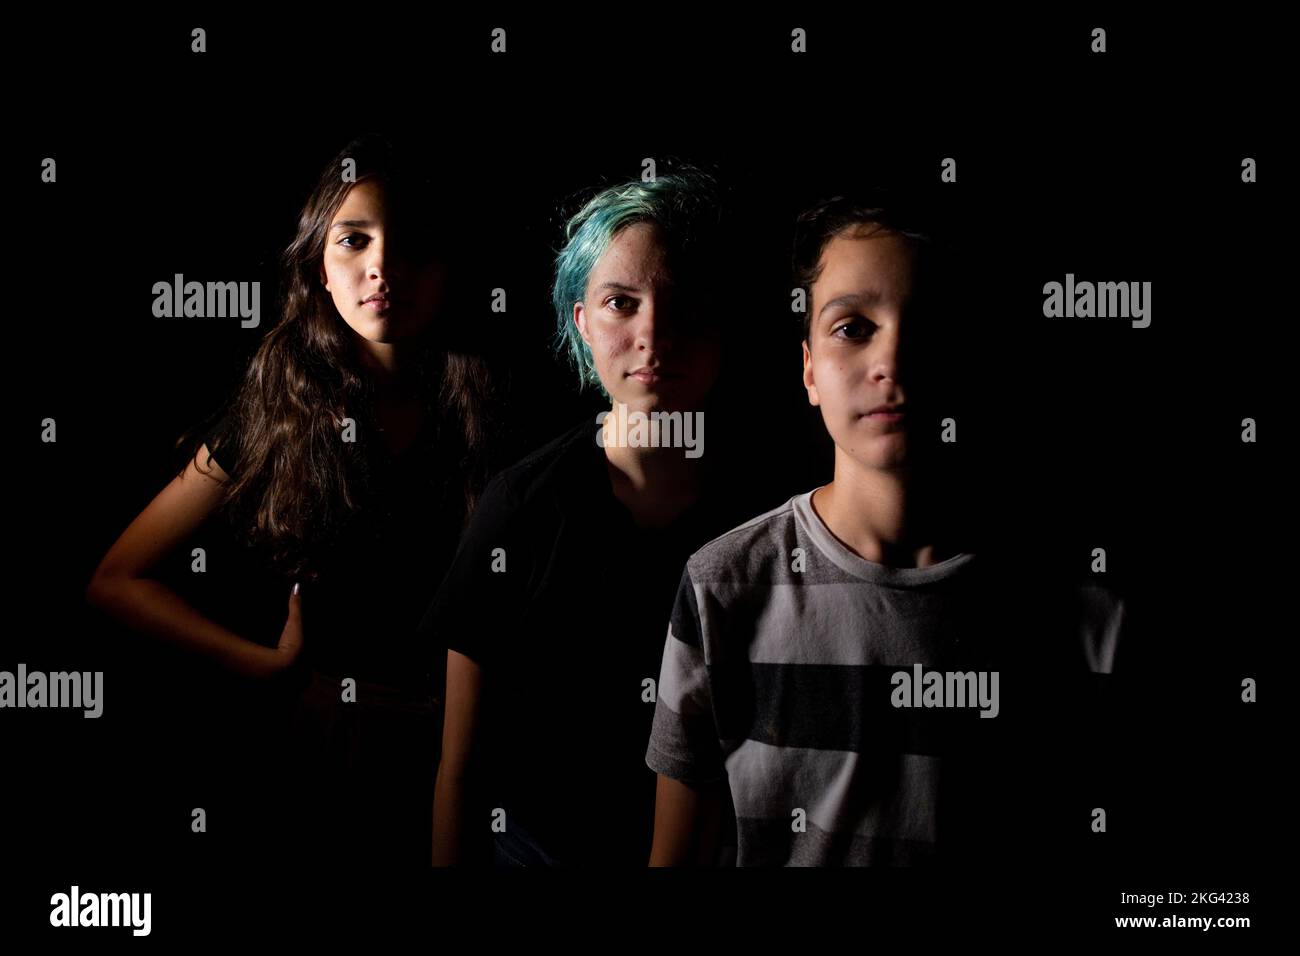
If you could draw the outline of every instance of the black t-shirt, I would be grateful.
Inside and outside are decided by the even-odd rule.
[[[476,661],[485,669],[484,755],[492,805],[534,837],[551,857],[564,864],[646,865],[652,836],[655,777],[643,761],[655,705],[644,681],[657,682],[675,593],[686,560],[694,550],[745,520],[748,507],[706,469],[705,494],[668,528],[642,530],[614,494],[595,424],[583,423],[491,480],[445,579],[421,626],[421,634]]]
[[[447,439],[447,424],[429,418],[414,443],[395,456],[379,443],[371,444],[371,479],[366,502],[322,561],[319,579],[303,593],[304,660],[308,665],[333,676],[373,681],[419,691],[428,691],[434,678],[433,647],[417,637],[416,628],[454,552],[463,526],[464,505],[455,444]],[[228,474],[237,475],[241,459],[239,439],[227,415],[206,436],[210,454]],[[267,636],[277,637],[287,611],[287,591],[276,600],[278,621],[272,621]]]

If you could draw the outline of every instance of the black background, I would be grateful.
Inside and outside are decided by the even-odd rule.
[[[209,851],[193,848],[179,767],[191,759],[182,700],[217,701],[185,664],[123,634],[84,606],[82,591],[104,550],[177,468],[171,441],[224,400],[273,315],[275,260],[320,169],[353,134],[384,129],[421,139],[470,172],[455,190],[484,290],[481,313],[464,317],[514,372],[512,414],[522,452],[600,409],[550,353],[549,281],[563,203],[584,187],[639,174],[642,157],[710,165],[737,193],[751,240],[725,282],[754,413],[740,437],[772,488],[770,507],[831,477],[829,443],[800,386],[797,325],[789,312],[788,233],[795,212],[826,192],[873,181],[909,186],[940,204],[960,230],[963,411],[961,438],[983,522],[1030,564],[1051,559],[1086,577],[1092,547],[1106,547],[1110,582],[1130,596],[1136,637],[1116,678],[1107,833],[1093,873],[1055,873],[1046,847],[1041,872],[930,884],[915,876],[819,874],[806,890],[829,907],[840,889],[859,900],[978,899],[990,934],[1007,920],[1071,918],[1070,929],[1113,925],[1120,890],[1259,888],[1277,840],[1275,756],[1282,590],[1283,371],[1290,371],[1289,226],[1276,30],[1266,23],[1144,24],[1098,12],[1095,20],[974,16],[907,21],[805,9],[706,20],[695,13],[425,16],[398,22],[361,9],[285,23],[194,15],[31,24],[5,159],[18,215],[11,226],[6,404],[16,422],[9,461],[9,626],[0,668],[104,670],[105,716],[92,722],[71,711],[5,711],[4,823],[8,875],[25,886],[3,921],[20,933],[48,925],[48,896],[70,886],[154,890],[154,935],[182,935],[205,921],[299,925],[273,901],[312,889],[306,877],[268,878],[280,861],[249,859],[246,871],[213,870]],[[262,324],[153,318],[151,286],[178,273],[197,280],[262,280]],[[1070,272],[1080,280],[1152,282],[1153,324],[1043,318],[1041,286]],[[529,889],[527,899],[615,897],[648,914],[677,892],[697,898],[721,880],[595,876]],[[432,877],[404,882],[434,925],[457,911],[450,901],[514,892],[479,878]],[[374,924],[375,911],[330,908],[315,900],[307,925]],[[321,887],[340,896],[390,877],[342,870]],[[491,314],[487,290],[500,285],[510,296],[507,316]],[[809,55],[788,53],[790,26],[809,30]],[[508,55],[488,53],[491,27],[508,28]],[[1240,704],[1240,680],[1258,678],[1261,702]],[[1089,54],[1089,31],[1107,26],[1109,52]],[[192,26],[207,27],[208,53],[189,53]],[[1258,160],[1260,183],[1241,183],[1242,157]],[[57,158],[58,184],[39,182],[43,157]],[[36,438],[43,417],[57,419],[58,443]],[[958,182],[939,183],[940,161],[957,158]],[[1241,419],[1258,421],[1259,442],[1240,442]],[[202,897],[215,889],[237,893],[228,903]],[[677,924],[636,923],[661,935]]]

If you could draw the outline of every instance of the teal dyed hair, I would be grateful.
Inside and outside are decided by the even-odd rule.
[[[557,353],[568,358],[578,372],[580,390],[593,384],[609,397],[598,377],[591,350],[582,339],[573,319],[573,306],[584,299],[590,274],[619,231],[635,223],[650,222],[661,228],[668,251],[680,263],[680,253],[692,253],[696,247],[715,237],[720,220],[720,201],[715,179],[700,171],[688,167],[647,182],[636,180],[603,189],[574,214],[565,227],[565,241],[557,256],[552,297],[557,323],[554,346]]]

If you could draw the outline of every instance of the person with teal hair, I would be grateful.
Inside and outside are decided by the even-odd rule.
[[[710,177],[692,170],[646,182],[633,182],[605,189],[587,202],[566,226],[566,242],[558,253],[551,299],[557,317],[556,349],[570,360],[578,375],[580,388],[594,386],[610,397],[597,370],[591,344],[576,317],[576,306],[584,301],[591,274],[622,229],[631,225],[653,226],[667,242],[663,251],[679,257],[700,256],[700,250],[717,244],[719,224],[714,185]],[[706,314],[697,316],[707,328],[714,317]]]
[[[421,627],[424,635],[446,649],[444,748],[435,787],[433,854],[434,865],[481,862],[502,865],[644,865],[652,838],[655,778],[641,759],[653,714],[664,627],[685,560],[691,552],[735,522],[737,513],[720,494],[704,441],[705,410],[721,366],[724,337],[710,279],[730,251],[718,186],[709,175],[689,169],[646,182],[635,181],[602,189],[568,220],[556,262],[552,299],[557,323],[555,347],[577,371],[580,390],[597,387],[611,405],[492,479]]]

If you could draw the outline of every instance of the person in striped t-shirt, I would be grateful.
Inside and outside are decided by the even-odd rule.
[[[943,275],[943,249],[905,213],[838,197],[801,215],[795,247],[796,279],[806,293],[802,380],[835,445],[834,479],[718,537],[692,555],[682,575],[668,633],[646,763],[659,775],[651,866],[733,861],[737,865],[909,865],[951,860],[992,861],[1063,845],[1058,838],[1088,831],[1077,819],[1088,781],[1086,721],[1078,716],[1093,701],[1099,675],[1112,671],[1126,605],[1116,593],[1096,583],[1079,584],[1020,556],[1012,563],[981,547],[976,554],[942,441],[954,380],[934,346],[952,346],[935,280]]]

